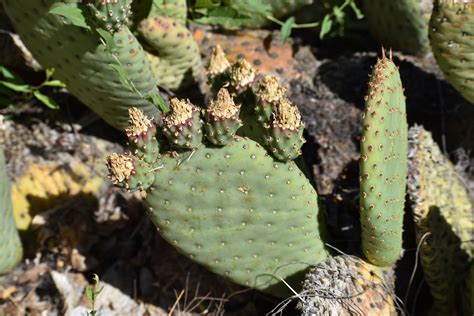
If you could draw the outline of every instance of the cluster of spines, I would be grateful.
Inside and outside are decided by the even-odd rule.
[[[378,60],[374,68],[369,84],[364,113],[363,132],[361,139],[360,180],[360,216],[362,228],[362,248],[365,256],[373,264],[383,266],[390,265],[396,262],[401,255],[402,245],[402,231],[404,203],[407,172],[407,131],[406,110],[405,99],[398,69],[391,58],[387,58],[384,52],[382,58]]]
[[[121,30],[123,26],[127,25],[132,14],[131,7],[132,0],[93,0],[86,3],[95,18],[93,22],[95,24],[106,29],[108,31],[112,33],[117,32]]]

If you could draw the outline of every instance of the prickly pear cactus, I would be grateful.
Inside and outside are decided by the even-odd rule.
[[[278,295],[287,295],[287,290],[280,280],[285,279],[295,287],[294,279],[301,279],[309,266],[326,259],[328,255],[321,237],[322,231],[319,222],[317,195],[309,181],[294,162],[286,157],[284,161],[275,160],[270,149],[253,140],[238,135],[229,128],[224,142],[215,144],[215,131],[222,130],[223,125],[229,127],[236,122],[234,105],[240,94],[227,95],[227,90],[219,97],[226,99],[225,109],[217,120],[209,119],[209,111],[216,111],[211,104],[203,113],[205,124],[198,123],[196,107],[187,101],[180,100],[172,101],[184,103],[165,116],[162,133],[156,134],[150,118],[142,115],[140,120],[134,119],[128,129],[135,131],[130,138],[134,152],[123,155],[114,154],[107,158],[111,179],[117,184],[131,190],[141,190],[149,207],[149,214],[162,236],[184,254],[213,271],[242,285],[252,287]],[[140,153],[157,147],[159,142],[161,150],[154,158],[144,159]],[[254,110],[254,105],[243,103],[238,106],[250,111]],[[238,86],[242,88],[248,84],[248,77],[244,76]],[[259,122],[242,119],[245,124]],[[137,149],[136,144],[148,144]],[[250,88],[245,93],[252,93]],[[162,137],[168,138],[165,143]],[[213,128],[206,127],[209,123]]]
[[[370,78],[364,113],[363,131],[360,144],[361,148],[360,169],[360,216],[362,228],[362,246],[364,254],[369,261],[373,264],[381,266],[391,265],[400,257],[402,248],[402,230],[407,170],[407,134],[406,107],[400,75],[396,66],[391,59],[384,55],[377,62]]]
[[[163,85],[174,90],[183,85],[200,67],[199,53],[195,44],[184,25],[169,18],[156,16],[154,11],[149,15],[158,22],[147,23],[148,29],[138,28],[139,38],[149,46],[150,52],[146,52],[126,23],[128,19],[129,1],[109,2],[97,1],[88,5],[70,1],[66,4],[56,0],[48,0],[39,2],[24,0],[1,0],[6,12],[10,18],[15,29],[38,61],[46,68],[55,68],[55,76],[66,83],[69,91],[114,127],[122,129],[127,126],[128,116],[128,108],[132,105],[141,109],[149,115],[158,116],[158,111],[151,101],[151,95],[158,95],[157,85]],[[48,11],[61,6],[84,13],[84,23],[94,26],[102,25],[112,33],[113,51],[107,50],[94,28],[88,29],[74,25],[66,18]],[[114,12],[125,10],[126,16],[113,23],[108,20],[104,21],[105,7],[118,7]],[[130,83],[125,85],[120,78],[118,68],[127,81]],[[155,39],[160,36],[167,39],[160,41]]]
[[[473,262],[474,247],[472,242],[474,231],[474,208],[467,189],[450,163],[433,140],[430,133],[417,125],[410,129],[409,138],[410,146],[409,155],[410,167],[408,186],[416,226],[418,243],[421,243],[420,254],[421,264],[423,268],[425,279],[429,286],[434,300],[433,313],[439,315],[447,315],[452,314],[454,310],[460,307],[459,298],[464,297],[467,289],[463,286]]]
[[[15,222],[13,217],[11,196],[10,189],[10,182],[8,178],[5,161],[5,157],[3,153],[3,149],[0,148],[0,203],[1,201],[0,211],[0,275],[7,273],[21,260],[23,254],[23,250],[19,235],[16,229]]]
[[[474,103],[474,2],[470,0],[435,0],[433,12],[431,17],[429,31],[430,43],[438,64],[448,80],[469,102]]]
[[[303,286],[303,290],[299,295],[303,300],[301,307],[303,316],[318,315],[365,315],[369,316],[388,315],[398,315],[395,306],[394,280],[384,271],[380,268],[369,264],[359,258],[347,255],[343,255],[330,258],[313,267],[306,276]]]
[[[371,33],[382,45],[411,54],[420,55],[427,52],[429,48],[428,31],[428,22],[432,7],[425,4],[426,0],[402,0],[392,1],[364,0],[365,15],[367,19]]]

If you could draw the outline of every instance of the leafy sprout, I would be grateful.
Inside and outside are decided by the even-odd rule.
[[[39,86],[33,86],[24,82],[20,76],[4,66],[0,65],[0,106],[8,107],[13,105],[15,101],[21,101],[26,102],[35,98],[50,109],[59,109],[59,105],[51,98],[40,91],[44,87],[52,87],[61,88],[66,87],[64,83],[58,80],[51,79],[55,69],[46,69],[46,78]]]

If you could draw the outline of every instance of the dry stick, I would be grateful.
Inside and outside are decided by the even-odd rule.
[[[184,290],[181,290],[180,294],[179,294],[174,303],[168,314],[170,316],[171,316],[174,310],[178,304],[183,294],[184,294]]]
[[[410,279],[405,296],[404,301],[405,307],[407,302],[411,286],[418,266],[419,254],[421,247],[422,244],[426,238],[430,235],[431,235],[431,232],[426,232],[421,238],[419,243],[418,244],[416,252],[415,263]]]

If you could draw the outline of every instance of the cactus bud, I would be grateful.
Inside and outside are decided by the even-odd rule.
[[[239,59],[232,65],[229,71],[229,82],[230,86],[235,93],[239,94],[243,92],[249,88],[253,83],[255,79],[256,75],[256,71],[252,65],[248,61],[244,59]]]
[[[300,148],[305,141],[302,136],[304,127],[298,108],[290,103],[287,99],[282,98],[277,103],[272,114],[272,116],[270,124],[264,124],[267,131],[266,143],[273,155],[279,160],[286,161],[294,159],[301,154]]]
[[[206,122],[205,126],[207,139],[214,144],[220,146],[226,145],[228,143],[233,139],[237,130],[242,124],[239,118],[240,106],[235,105],[235,104],[227,89],[221,88],[218,93],[216,100],[212,100],[207,108],[205,118]]]
[[[156,128],[151,119],[144,115],[144,113],[139,109],[133,107],[129,109],[129,126],[125,130],[130,142],[130,145],[135,149],[134,153],[136,156],[144,158],[147,162],[152,163],[156,160],[159,154],[159,144],[157,141],[155,136],[156,132]]]
[[[259,80],[256,90],[255,88],[256,103],[255,110],[257,117],[258,121],[263,123],[267,122],[270,118],[272,112],[277,102],[283,99],[286,93],[286,89],[281,85],[279,81],[276,77],[271,75],[268,75]]]
[[[180,100],[174,97],[170,102],[171,111],[165,116],[164,121],[163,133],[168,139],[171,145],[178,148],[194,148],[200,144],[202,140],[202,130],[201,132],[202,122],[200,119],[200,112],[198,108],[191,104],[189,100]]]

